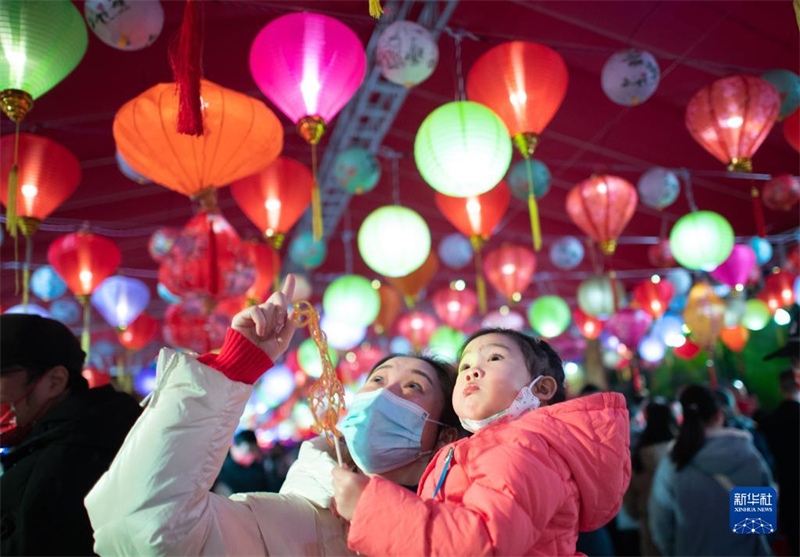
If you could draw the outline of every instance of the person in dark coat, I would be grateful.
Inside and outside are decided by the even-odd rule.
[[[4,408],[0,438],[0,555],[93,555],[93,534],[83,499],[97,480],[108,468],[131,427],[141,413],[141,408],[131,396],[116,391],[109,385],[90,390],[81,374],[85,356],[78,340],[65,325],[57,321],[34,315],[4,313],[0,318],[0,404]]]
[[[276,477],[268,471],[263,453],[260,448],[254,431],[250,430],[242,430],[235,435],[233,444],[230,448],[217,479],[212,487],[212,491],[222,495],[229,496],[235,493],[260,492],[278,492],[280,486]]]

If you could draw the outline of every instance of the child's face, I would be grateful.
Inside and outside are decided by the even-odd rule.
[[[458,375],[453,395],[453,403],[456,414],[461,418],[474,419],[483,419],[509,407],[518,394],[521,388],[529,384],[532,380],[526,366],[522,352],[514,340],[502,334],[490,333],[472,340],[464,349],[458,368]]]

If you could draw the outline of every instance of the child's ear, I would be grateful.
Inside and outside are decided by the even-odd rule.
[[[533,394],[545,404],[556,395],[558,385],[556,379],[550,376],[543,376],[536,384],[533,389]]]
[[[443,447],[447,445],[456,441],[458,437],[458,432],[456,428],[448,426],[443,426],[440,431],[435,448],[434,449],[434,453]]]

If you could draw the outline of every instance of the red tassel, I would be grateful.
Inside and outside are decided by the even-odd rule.
[[[751,194],[753,206],[755,223],[756,223],[756,230],[758,237],[762,238],[766,237],[765,219],[764,218],[763,210],[760,199],[760,192],[754,183],[751,187]]]
[[[179,97],[177,129],[178,133],[187,135],[198,136],[203,135],[203,124],[200,91],[202,47],[202,24],[198,10],[197,0],[187,0],[182,23],[177,35],[172,40],[169,50],[169,58]]]

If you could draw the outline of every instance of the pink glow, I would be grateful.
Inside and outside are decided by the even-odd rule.
[[[732,287],[745,284],[756,263],[756,256],[754,250],[748,245],[738,244],[734,246],[729,257],[715,269],[710,273],[712,277],[722,283]]]

